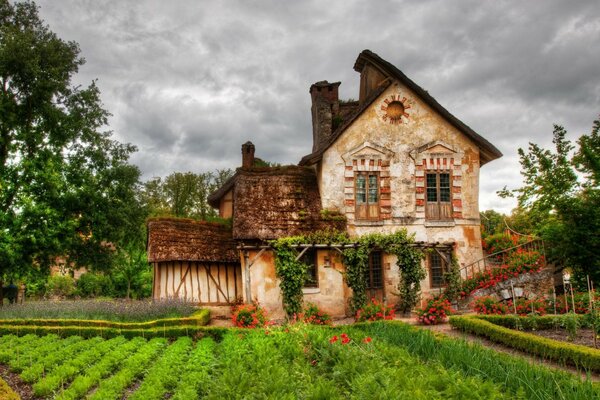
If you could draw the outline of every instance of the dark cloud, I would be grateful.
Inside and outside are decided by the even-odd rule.
[[[358,74],[352,69],[357,54],[367,47],[394,64],[433,95],[443,106],[499,147],[506,156],[481,168],[481,207],[508,211],[515,202],[497,198],[496,189],[521,185],[516,150],[532,141],[549,147],[554,122],[566,126],[572,138],[588,132],[600,109],[600,10],[595,0],[572,2],[477,1],[341,1],[337,2],[226,1],[217,2],[179,1],[146,1],[40,0],[41,15],[60,37],[78,42],[87,61],[76,78],[77,83],[86,84],[97,78],[106,108],[113,114],[109,124],[118,139],[136,144],[140,149],[132,159],[147,178],[184,170],[200,171],[239,166],[241,143],[251,139],[256,145],[259,158],[284,163],[295,163],[312,148],[308,87],[318,80],[342,81],[341,98],[358,97]]]

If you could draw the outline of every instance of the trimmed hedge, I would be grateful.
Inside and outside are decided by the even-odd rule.
[[[0,379],[0,399],[7,400],[20,400],[20,398],[18,394],[14,392],[6,382],[1,378]]]
[[[0,336],[13,334],[19,336],[30,334],[41,336],[50,334],[54,334],[60,337],[79,336],[86,338],[90,338],[98,336],[105,338],[110,338],[121,336],[128,338],[142,337],[147,338],[163,337],[168,338],[177,338],[183,336],[189,336],[194,338],[211,337],[219,341],[226,332],[236,328],[228,328],[208,326],[173,326],[157,327],[145,329],[124,329],[108,327],[109,328],[90,326],[86,327],[80,326],[47,326],[25,325],[16,325],[14,326],[0,326]],[[240,329],[240,333],[245,330]]]
[[[59,327],[96,327],[100,328],[131,329],[145,329],[163,327],[190,326],[204,326],[208,324],[210,320],[210,311],[207,309],[201,309],[189,317],[160,319],[146,322],[118,322],[102,320],[57,319],[14,319],[0,320],[0,328],[7,326],[36,326],[40,327],[44,326]]]
[[[530,317],[510,315],[478,315],[476,318],[483,320],[508,328],[528,331],[535,330],[554,329],[563,325],[563,320],[566,314],[559,315],[550,315]],[[589,320],[585,315],[575,314],[581,328],[589,328]]]
[[[510,319],[505,319],[500,316],[494,316],[494,319],[487,316],[484,318],[477,316],[454,316],[450,318],[450,324],[454,327],[466,332],[486,337],[495,342],[501,343],[528,353],[540,356],[543,358],[574,366],[578,368],[583,368],[587,370],[600,371],[600,350],[594,349],[588,347],[562,342],[541,337],[528,333],[511,329],[497,325],[489,320],[501,321],[508,324]],[[515,322],[514,316],[511,323]]]

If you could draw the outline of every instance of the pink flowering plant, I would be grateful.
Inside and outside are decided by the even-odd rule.
[[[450,302],[442,296],[438,296],[428,300],[425,306],[416,310],[418,322],[427,325],[434,325],[445,321],[448,315],[452,314],[455,312],[452,307]]]
[[[357,322],[373,321],[380,320],[392,320],[395,316],[395,312],[393,308],[382,303],[373,298],[369,303],[362,308],[357,311],[355,318]]]

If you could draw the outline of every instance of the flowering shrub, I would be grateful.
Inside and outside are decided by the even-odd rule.
[[[521,298],[516,300],[515,307],[516,305],[516,311],[518,315],[525,316],[531,314],[545,315],[547,312],[547,304],[545,300],[538,300],[532,299],[530,300]],[[513,312],[514,308],[512,300],[509,300],[507,303],[508,308]]]
[[[516,246],[519,244],[518,238],[508,235],[504,233],[497,233],[499,234],[488,235],[482,242],[482,246],[485,251],[489,254],[500,252]],[[501,260],[502,255],[497,255],[495,259]]]
[[[484,314],[489,315],[494,314],[501,315],[508,314],[509,310],[506,304],[500,302],[494,298],[490,296],[484,296],[476,298],[471,304],[471,307],[479,314]]]
[[[393,307],[384,305],[383,303],[379,302],[375,299],[371,299],[370,303],[358,310],[355,317],[357,322],[384,320],[382,319],[391,320],[395,318],[395,312]]]
[[[266,314],[263,308],[256,304],[241,304],[233,307],[232,312],[232,321],[234,326],[242,328],[251,328],[262,327],[267,323]]]
[[[332,320],[330,315],[320,310],[319,310],[318,306],[312,303],[308,303],[306,306],[302,315],[302,319],[305,323],[317,325],[331,325]]]
[[[442,322],[446,319],[448,315],[454,312],[449,301],[442,297],[434,297],[428,301],[424,308],[417,309],[418,319],[419,323],[429,325],[434,325]]]
[[[468,296],[474,291],[491,287],[499,283],[524,273],[535,272],[539,272],[543,265],[544,257],[540,252],[533,250],[527,250],[519,249],[509,256],[508,263],[499,267],[478,273],[464,280],[460,294],[462,298]]]

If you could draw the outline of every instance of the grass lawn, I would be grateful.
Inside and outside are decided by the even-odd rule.
[[[394,399],[399,398],[422,399],[490,399],[539,398],[592,399],[600,396],[598,388],[569,374],[529,364],[522,360],[452,339],[438,338],[432,334],[398,322],[384,322],[332,328],[301,325],[255,330],[230,330],[219,343],[207,338],[196,340],[185,336],[171,342],[164,338],[147,339],[141,338],[83,339],[75,336],[62,339],[52,336],[0,336],[0,364],[6,365],[32,387],[35,394],[43,398],[72,399],[122,399],[125,395],[132,399],[193,399],[198,398],[221,399],[261,398],[284,399]]]

